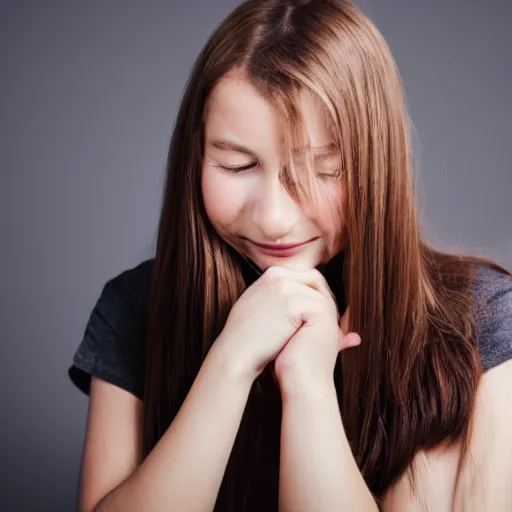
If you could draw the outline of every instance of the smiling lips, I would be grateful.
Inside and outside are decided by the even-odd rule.
[[[279,257],[288,257],[298,253],[308,244],[317,238],[316,237],[307,241],[296,244],[262,244],[255,242],[251,240],[249,241],[253,244],[262,252],[269,255]]]

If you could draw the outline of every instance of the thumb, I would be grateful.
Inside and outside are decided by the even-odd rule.
[[[353,332],[344,335],[340,328],[339,345],[339,351],[342,351],[348,348],[353,347],[360,345],[361,341],[361,337],[357,333]]]
[[[339,334],[339,350],[341,351],[347,348],[358,346],[361,342],[361,337],[355,332],[349,332],[350,318],[350,309],[351,308],[347,307],[344,313],[339,322],[340,329]]]

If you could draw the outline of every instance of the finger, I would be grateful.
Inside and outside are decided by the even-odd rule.
[[[336,301],[335,297],[323,275],[316,269],[302,270],[297,270],[281,267],[274,266],[266,270],[269,276],[286,277],[293,279],[320,292],[329,303],[334,302],[336,305]]]
[[[340,328],[339,343],[339,351],[345,350],[347,348],[354,347],[360,345],[361,341],[361,337],[357,333],[353,332],[347,334],[343,334],[342,330]]]
[[[308,324],[324,314],[327,309],[323,295],[317,290],[300,282],[290,279],[286,284],[291,287],[287,290],[290,293],[291,299],[289,312],[294,319],[297,329],[300,329],[304,324]]]
[[[350,332],[350,308],[348,305],[339,322],[340,330],[340,350],[344,350],[346,348],[357,346],[361,343],[361,338],[359,334],[355,332]]]

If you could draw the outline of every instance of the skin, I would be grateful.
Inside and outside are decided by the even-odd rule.
[[[307,512],[348,510],[378,511],[352,456],[341,421],[332,371],[339,350],[360,343],[355,333],[346,334],[347,314],[339,321],[327,287],[316,267],[328,261],[343,247],[344,229],[342,214],[344,192],[337,179],[318,177],[320,194],[309,204],[299,207],[280,184],[277,171],[283,161],[279,120],[274,110],[241,76],[231,75],[220,82],[214,91],[206,121],[206,148],[201,182],[207,214],[220,235],[264,270],[279,265],[291,280],[307,274],[318,293],[317,316],[306,329],[302,327],[275,359],[283,403],[281,443],[279,511]],[[92,378],[80,487],[79,509],[83,511],[135,510],[171,510],[212,511],[253,380],[234,366],[224,344],[213,344],[175,420],[143,462],[140,454],[142,402],[128,391],[96,378]],[[476,401],[475,434],[470,445],[471,456],[456,479],[461,447],[439,448],[416,456],[420,487],[414,495],[403,477],[385,498],[384,512],[511,510],[512,406],[512,360],[489,371],[482,378]],[[321,108],[312,96],[303,95],[302,107],[312,147],[330,143]],[[291,258],[276,258],[250,243],[295,243],[315,239]],[[209,142],[222,136],[250,148],[254,155],[213,147]],[[319,173],[336,169],[336,156],[314,161]],[[241,175],[219,168],[255,163],[255,167]]]
[[[213,94],[206,126],[206,143],[202,179],[202,189],[207,214],[220,235],[263,269],[273,265],[308,270],[326,262],[340,250],[344,236],[343,211],[344,191],[335,180],[321,181],[322,197],[313,198],[313,204],[300,208],[279,183],[278,170],[282,163],[278,115],[270,104],[239,75],[232,74],[220,82]],[[276,359],[276,368],[287,368],[278,374],[283,400],[283,412],[281,438],[280,511],[378,510],[376,505],[359,472],[345,436],[332,377],[332,369],[337,353],[334,347],[335,330],[319,330],[335,320],[326,316],[309,330],[303,329],[291,339]],[[419,488],[413,493],[405,476],[388,492],[382,509],[387,512],[418,510],[438,511],[505,510],[512,506],[506,482],[511,477],[512,435],[505,433],[512,431],[512,387],[499,384],[512,381],[512,362],[507,362],[483,375],[477,396],[474,434],[470,447],[471,456],[458,473],[460,443],[448,447],[441,445],[427,452],[420,451],[413,462],[417,470]],[[311,146],[322,146],[331,142],[320,104],[312,95],[303,94],[302,109]],[[277,259],[256,248],[249,240],[265,243],[292,243],[307,240],[315,237],[315,241],[294,257]],[[218,138],[230,139],[252,150],[253,156],[231,149],[218,149],[211,142]],[[253,168],[242,174],[235,174],[221,168],[253,164]],[[485,488],[470,483],[483,474],[487,475]],[[322,161],[320,167],[327,162],[336,168],[336,157]],[[353,338],[353,344],[347,342],[338,349],[356,345],[361,341]],[[319,339],[332,350],[320,349]],[[323,373],[311,371],[313,367],[324,368]],[[499,415],[499,421],[491,423],[488,419]]]
[[[322,110],[317,99],[309,94],[302,94],[301,104],[314,157],[316,192],[310,203],[300,206],[292,199],[279,180],[278,171],[285,162],[278,112],[242,76],[232,73],[220,81],[212,93],[205,128],[205,153],[202,171],[202,191],[205,208],[212,225],[224,239],[264,270],[273,265],[296,269],[312,269],[330,260],[342,248],[343,232],[343,193],[339,178],[340,156],[332,153],[321,153],[317,148],[325,146],[331,142]],[[266,253],[252,243],[277,244],[290,244],[304,242],[314,239],[297,254],[288,258],[279,258]],[[250,149],[253,156],[232,148],[220,148],[214,144],[220,139],[231,141]],[[224,168],[248,166],[253,165],[251,169],[237,173]]]
[[[284,163],[280,119],[273,106],[239,75],[231,74],[218,84],[212,94],[205,126],[205,156],[202,171],[202,192],[206,211],[212,225],[223,238],[264,270],[275,265],[291,270],[309,271],[325,263],[342,248],[344,226],[340,214],[343,208],[344,192],[335,174],[340,165],[339,154],[314,159],[314,167],[317,191],[308,204],[298,205],[280,183],[278,171]],[[276,359],[276,373],[283,398],[280,480],[280,510],[323,510],[353,508],[366,509],[375,505],[353,458],[341,424],[333,378],[334,365],[340,348],[356,345],[360,340],[353,332],[350,338],[341,335],[337,310],[326,283],[313,274],[323,298],[319,298],[316,318],[289,341]],[[312,149],[332,143],[320,103],[312,94],[302,93],[301,108]],[[302,251],[288,258],[277,258],[258,248],[251,241],[262,243],[295,243],[311,240]],[[218,148],[214,142],[219,139],[230,140],[251,150],[251,156],[231,148]],[[335,485],[337,477],[352,490],[348,495]],[[236,174],[224,168],[252,166],[251,170]]]

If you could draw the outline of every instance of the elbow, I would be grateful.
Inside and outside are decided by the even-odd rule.
[[[100,498],[90,499],[81,499],[78,505],[77,510],[79,512],[108,512],[108,499],[111,493],[110,492]]]

